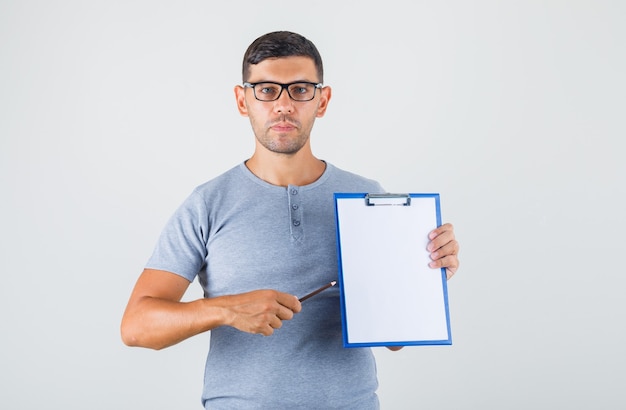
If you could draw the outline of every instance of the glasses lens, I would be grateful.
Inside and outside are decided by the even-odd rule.
[[[272,101],[278,98],[281,90],[281,86],[276,84],[270,83],[259,83],[254,86],[255,97],[262,101]]]
[[[314,98],[315,92],[315,86],[311,84],[305,83],[297,83],[289,86],[288,88],[289,94],[291,98],[297,101],[308,101]]]

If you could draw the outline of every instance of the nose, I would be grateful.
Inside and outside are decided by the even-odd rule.
[[[284,88],[281,93],[279,97],[275,102],[274,108],[277,113],[292,113],[294,108],[293,102],[286,89]]]

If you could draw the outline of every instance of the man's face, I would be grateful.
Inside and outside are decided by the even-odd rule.
[[[314,99],[305,102],[292,100],[285,88],[277,100],[268,102],[260,101],[255,98],[253,89],[236,86],[235,91],[239,112],[249,118],[257,140],[257,148],[264,148],[272,152],[289,155],[299,152],[301,148],[309,143],[310,133],[316,117],[323,117],[330,97],[330,88],[326,87],[316,90]],[[313,60],[307,57],[295,56],[289,57],[267,59],[250,67],[249,83],[272,82],[286,84],[300,81],[318,83],[319,79]]]

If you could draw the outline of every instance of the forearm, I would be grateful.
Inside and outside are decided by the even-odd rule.
[[[125,311],[121,327],[122,339],[126,345],[144,347],[155,349],[162,349],[174,345],[188,338],[225,324],[226,315],[223,308],[210,299],[201,299],[189,302],[180,302],[146,296],[139,299]]]

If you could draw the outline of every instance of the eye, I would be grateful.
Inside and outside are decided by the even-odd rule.
[[[280,89],[281,88],[273,84],[263,83],[256,85],[256,92],[265,96],[271,96],[276,95],[279,91]]]
[[[304,95],[308,94],[310,92],[311,86],[307,84],[295,84],[290,87],[290,93],[293,95],[297,94]]]

